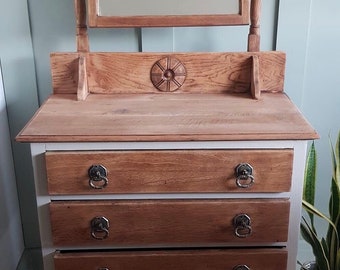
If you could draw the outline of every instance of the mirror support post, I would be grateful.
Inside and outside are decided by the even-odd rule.
[[[75,9],[76,21],[76,31],[77,47],[77,51],[80,52],[88,52],[89,50],[89,46],[87,30],[86,15],[86,1],[84,0],[74,0]]]
[[[78,64],[78,77],[77,96],[77,100],[85,100],[89,93],[88,88],[87,78],[86,59],[86,55],[89,51],[89,45],[87,29],[87,23],[86,19],[87,15],[86,10],[86,0],[74,0],[76,20],[76,32],[77,52],[79,53]]]
[[[260,22],[261,4],[262,0],[251,0],[251,8],[250,15],[251,23],[249,31],[248,40],[248,51],[251,52],[256,52],[260,51]]]

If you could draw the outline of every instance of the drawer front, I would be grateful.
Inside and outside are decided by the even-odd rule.
[[[286,192],[290,190],[292,170],[293,150],[289,149],[283,150],[186,150],[152,151],[99,151],[88,152],[84,151],[70,152],[46,152],[46,164],[49,190],[50,194],[93,194],[116,193],[167,193],[190,192]],[[245,163],[251,165],[252,169],[251,176],[237,178],[235,170],[238,165]],[[102,165],[106,169],[106,173],[94,167],[89,177],[89,169],[94,165]]]
[[[276,200],[272,199],[264,200],[246,199],[244,200],[160,200],[118,201],[96,201],[51,202],[50,207],[53,240],[55,245],[62,246],[122,246],[126,247],[173,246],[198,246],[229,245],[233,243],[256,243],[287,242],[289,211],[289,201],[282,199]]]
[[[287,251],[284,249],[267,249],[251,250],[247,249],[227,250],[221,250],[199,250],[193,251],[189,250],[177,251],[158,251],[114,252],[97,252],[61,253],[57,252],[54,258],[55,266],[55,270],[72,270],[76,269],[89,270],[119,270],[123,269],[144,270],[156,269],[169,270],[186,270],[190,269],[201,270],[243,270],[247,269],[254,270],[287,270]]]

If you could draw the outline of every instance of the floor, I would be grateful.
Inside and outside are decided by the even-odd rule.
[[[18,265],[16,270],[42,270],[41,254],[41,250],[39,249],[26,249],[23,254],[21,259]]]

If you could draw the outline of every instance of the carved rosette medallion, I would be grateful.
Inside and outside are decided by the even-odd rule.
[[[186,71],[185,67],[182,62],[175,58],[169,57],[161,59],[154,64],[151,69],[151,80],[154,86],[159,90],[165,92],[172,92],[178,90],[183,84],[186,78]]]

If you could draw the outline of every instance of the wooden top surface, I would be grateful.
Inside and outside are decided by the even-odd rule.
[[[85,101],[76,101],[76,95],[52,95],[39,110],[17,137],[19,142],[93,142],[124,141],[193,141],[216,140],[293,140],[316,139],[318,135],[284,93],[263,93],[260,100],[254,100],[247,94],[183,94],[165,93],[163,94],[133,94],[89,95]]]

